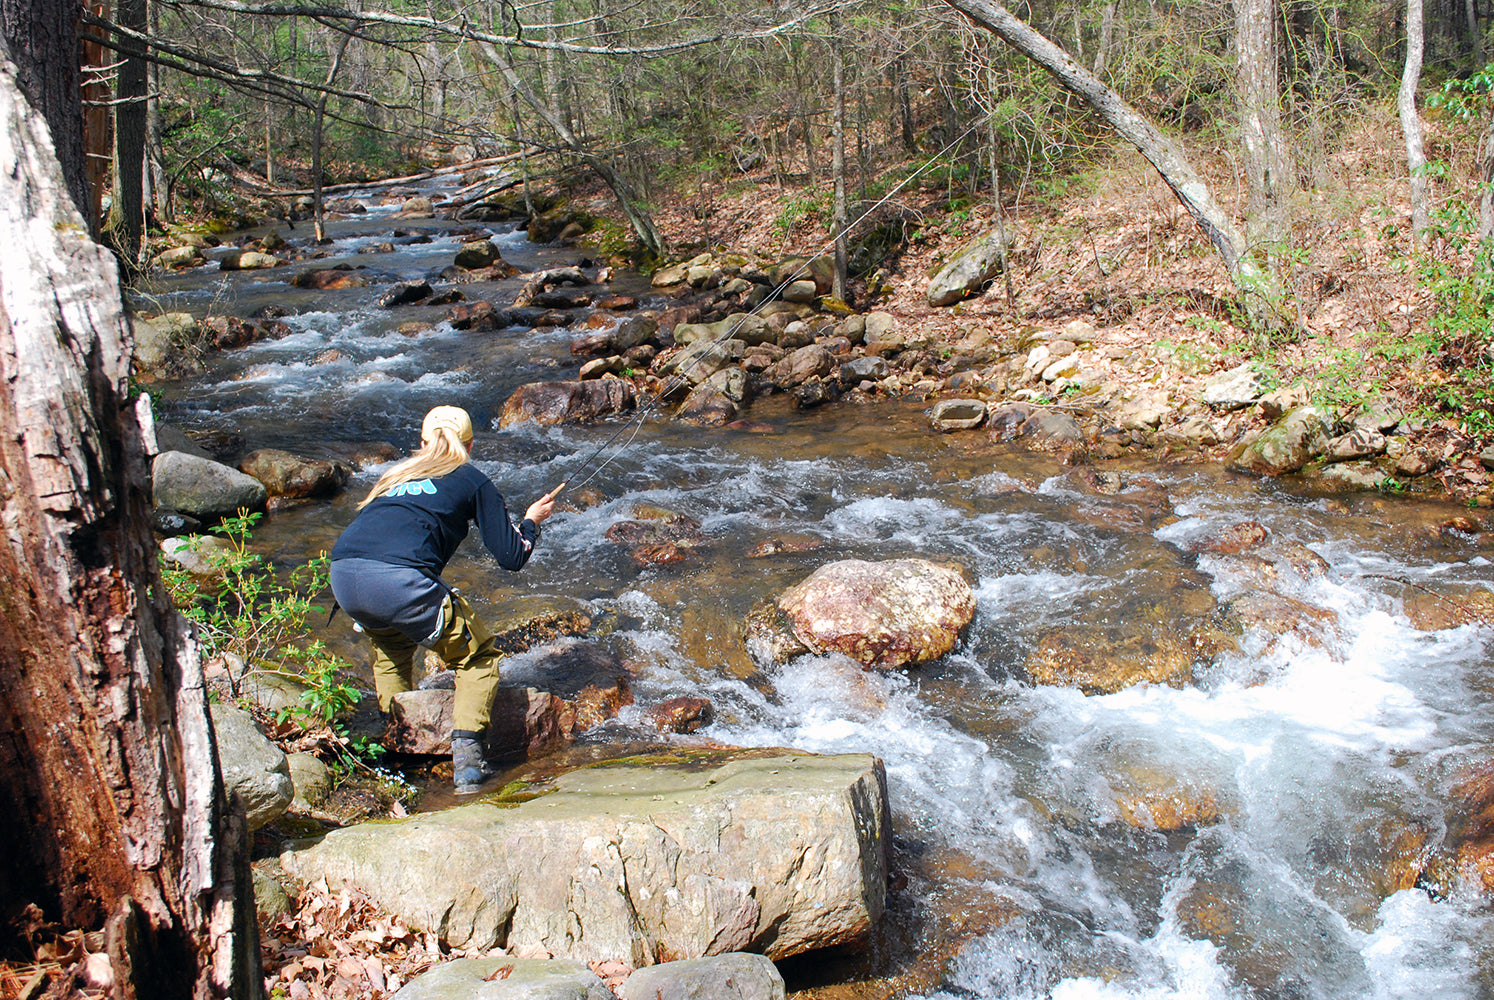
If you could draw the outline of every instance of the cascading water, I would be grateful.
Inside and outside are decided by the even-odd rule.
[[[495,573],[473,547],[449,574],[479,606],[494,610],[515,592],[556,593],[585,601],[608,626],[604,640],[637,666],[639,703],[696,693],[714,701],[718,721],[701,735],[721,742],[877,753],[887,764],[899,878],[885,926],[855,978],[891,981],[911,968],[904,994],[936,998],[1494,997],[1494,941],[1487,901],[1464,888],[1410,884],[1447,833],[1451,786],[1492,740],[1490,627],[1481,623],[1418,632],[1402,611],[1407,593],[1487,586],[1490,564],[1472,542],[1440,543],[1431,529],[1448,511],[1376,495],[1326,500],[1200,468],[1128,469],[1121,491],[1101,496],[1052,463],[1000,452],[978,433],[940,437],[928,430],[919,404],[840,405],[801,414],[768,399],[753,412],[773,433],[709,432],[652,419],[579,507],[556,515],[532,564],[520,575]],[[312,452],[322,439],[386,439],[408,448],[429,405],[457,402],[487,426],[516,384],[573,372],[569,331],[459,333],[440,323],[413,338],[397,333],[398,320],[424,313],[376,308],[380,284],[341,293],[292,291],[282,270],[243,276],[226,293],[207,272],[174,281],[165,303],[203,312],[215,297],[243,315],[272,300],[293,307],[293,336],[216,357],[207,375],[159,388],[159,419],[194,429],[239,433],[248,444]],[[960,562],[977,589],[978,614],[959,648],[943,661],[888,674],[863,671],[839,657],[802,657],[781,665],[753,662],[741,639],[745,614],[830,559],[910,556]],[[1135,686],[1104,695],[1033,683],[1028,667],[1047,635],[1074,629],[1094,643],[1188,631],[1240,597],[1264,590],[1298,611],[1287,624],[1255,624],[1221,647],[1199,647],[1192,684]],[[475,457],[517,507],[549,489],[612,429],[524,427],[479,433]],[[708,542],[684,565],[638,570],[604,533],[642,502],[675,509],[698,519]],[[367,470],[339,500],[273,514],[255,538],[278,558],[298,558],[330,544],[375,470]],[[1317,568],[1303,572],[1194,550],[1226,526],[1251,519],[1265,526],[1272,546],[1299,544]],[[448,263],[459,239],[443,236],[365,261],[393,282]],[[794,536],[818,547],[755,559],[744,555],[763,539]],[[504,255],[536,267],[539,252],[505,235]],[[358,249],[354,223],[333,223],[340,254]]]

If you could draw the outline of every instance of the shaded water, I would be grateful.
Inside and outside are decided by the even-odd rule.
[[[919,404],[839,405],[801,414],[770,398],[751,413],[770,433],[701,430],[650,419],[624,454],[547,526],[539,552],[521,575],[497,571],[470,539],[447,576],[494,619],[530,595],[559,595],[587,603],[611,647],[637,665],[636,697],[644,705],[685,693],[710,697],[718,720],[701,735],[723,742],[877,754],[886,762],[894,817],[896,882],[889,916],[865,956],[787,962],[790,983],[827,996],[1134,998],[1494,996],[1494,941],[1485,902],[1464,892],[1438,899],[1395,874],[1440,847],[1452,809],[1449,788],[1492,738],[1490,628],[1414,630],[1401,602],[1413,593],[1488,586],[1490,563],[1474,542],[1434,531],[1453,510],[1370,495],[1331,500],[1197,466],[1129,469],[1122,493],[1101,496],[1056,464],[1000,450],[976,434],[934,436]],[[161,388],[158,419],[310,454],[327,439],[381,439],[412,448],[424,410],[439,402],[467,406],[480,428],[474,457],[518,509],[552,486],[615,428],[490,428],[501,403],[518,383],[574,373],[569,330],[397,334],[398,322],[444,310],[381,310],[372,302],[388,284],[448,264],[460,239],[438,235],[435,242],[355,259],[382,273],[367,289],[297,293],[284,283],[299,267],[241,276],[225,292],[211,270],[172,281],[162,304],[245,313],[273,301],[296,309],[293,337],[219,356],[206,376]],[[910,556],[960,562],[975,583],[979,610],[961,645],[944,661],[892,674],[866,673],[833,657],[805,657],[778,667],[753,663],[741,638],[745,613],[830,559]],[[1191,687],[1142,686],[1103,696],[1032,684],[1025,667],[1047,634],[1103,627],[1102,636],[1186,633],[1235,597],[1265,588],[1323,612],[1287,635],[1247,628],[1234,648],[1199,660]],[[683,565],[640,570],[604,533],[642,502],[685,512],[699,521],[709,542]],[[368,470],[338,500],[274,513],[255,537],[273,557],[292,561],[331,544],[377,471]],[[1269,528],[1273,547],[1297,541],[1327,562],[1323,574],[1267,573],[1247,560],[1189,554],[1193,540],[1250,518]],[[442,232],[452,224],[372,220],[332,224],[343,254],[398,227]],[[1206,802],[1218,822],[1172,825],[1130,804]],[[528,268],[553,259],[516,236],[499,234],[505,256]],[[758,542],[790,537],[819,543],[813,551],[748,559]],[[514,283],[466,291],[469,299],[513,293]],[[359,664],[367,655],[335,626],[333,635]]]

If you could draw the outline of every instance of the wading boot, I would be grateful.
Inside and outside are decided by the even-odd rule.
[[[496,772],[485,761],[483,742],[481,738],[454,735],[452,741],[454,782],[456,794],[470,794],[479,791],[483,782]]]

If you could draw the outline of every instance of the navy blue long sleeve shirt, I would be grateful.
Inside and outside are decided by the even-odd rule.
[[[369,503],[339,537],[331,553],[333,560],[359,558],[416,568],[434,577],[439,575],[475,522],[487,549],[503,568],[517,571],[527,563],[539,534],[539,527],[527,518],[514,527],[504,500],[488,477],[468,462],[442,477],[405,482]]]

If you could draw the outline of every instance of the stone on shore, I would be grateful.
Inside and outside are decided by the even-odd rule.
[[[954,648],[962,629],[972,620],[976,604],[973,592],[959,567],[918,559],[902,559],[879,562],[844,560],[825,565],[780,596],[777,607],[785,614],[795,637],[814,653],[840,652],[866,666],[886,669],[939,658]]]
[[[594,765],[561,775],[552,782],[405,820],[337,829],[312,846],[288,850],[281,858],[284,871],[300,879],[358,886],[386,909],[454,948],[541,949],[581,961],[614,959],[634,966],[750,949],[774,959],[864,939],[885,908],[888,822],[885,774],[880,760],[865,754],[826,756],[780,750],[698,750]]]
[[[1208,405],[1226,410],[1242,409],[1259,402],[1265,390],[1263,380],[1252,364],[1246,363],[1210,378],[1204,383],[1203,402]]]
[[[1000,273],[1002,250],[999,232],[993,231],[978,237],[959,250],[931,281],[926,294],[928,305],[936,307],[950,305],[980,292],[987,283]]]
[[[1302,406],[1292,410],[1252,440],[1238,447],[1229,459],[1228,465],[1232,470],[1268,476],[1278,476],[1299,470],[1325,451],[1328,445],[1329,419],[1318,407]]]
[[[168,451],[155,456],[152,467],[153,503],[156,507],[183,512],[203,521],[233,515],[241,508],[251,511],[264,511],[269,493],[264,484],[252,477],[220,463],[180,452]]]
[[[251,830],[258,829],[282,815],[293,801],[294,791],[286,755],[261,733],[248,713],[219,702],[210,706],[220,765],[227,794],[238,798],[242,804]]]

